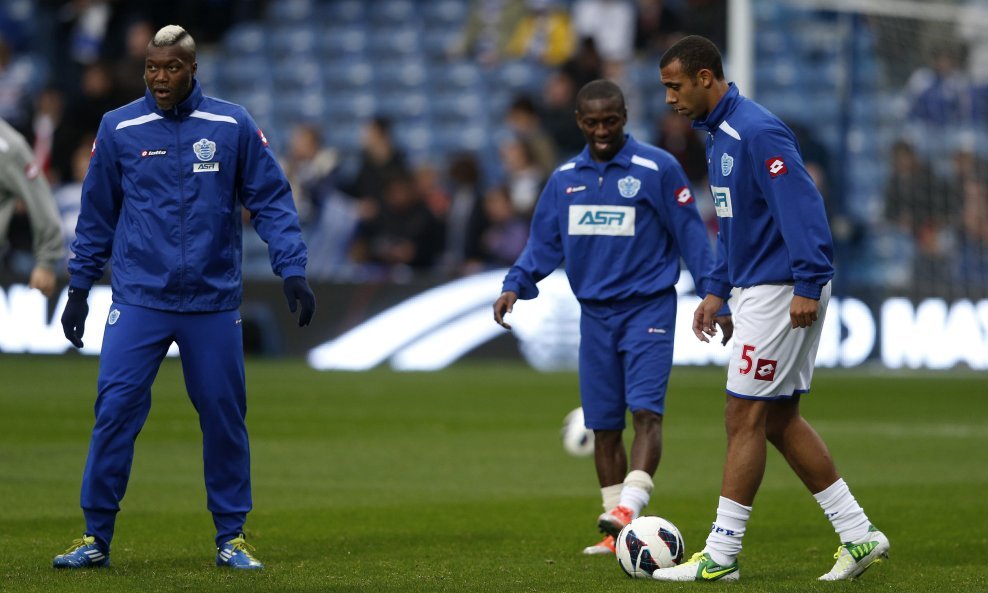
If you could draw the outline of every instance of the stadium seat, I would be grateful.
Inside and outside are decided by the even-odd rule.
[[[261,23],[245,22],[233,26],[227,33],[222,44],[230,54],[240,56],[258,55],[265,53],[267,41],[264,27]]]
[[[273,23],[298,24],[312,21],[315,15],[315,8],[316,0],[279,0],[268,4],[266,13],[267,21]]]
[[[316,121],[325,116],[326,102],[325,96],[321,91],[311,90],[296,90],[278,89],[277,100],[273,102],[273,114],[278,120],[294,123],[300,121]]]
[[[321,55],[329,58],[346,57],[363,54],[368,45],[369,32],[363,24],[355,24],[347,27],[331,26],[325,29],[323,34],[318,39],[318,50]]]
[[[308,23],[302,24],[294,23],[276,28],[267,34],[268,48],[271,55],[275,57],[290,57],[300,60],[304,60],[314,54],[317,47],[317,41],[322,35],[317,23]]]
[[[374,7],[371,3],[361,0],[340,0],[330,1],[320,0],[315,8],[316,20],[331,26],[344,25],[344,26],[360,24],[365,20],[367,6]]]
[[[237,59],[223,61],[223,66],[219,68],[214,68],[217,79],[224,89],[234,92],[249,91],[267,92],[271,81],[270,76],[260,76],[259,73],[270,73],[273,68],[272,62],[263,54],[237,56]]]
[[[484,74],[482,68],[472,61],[468,60],[458,60],[449,63],[441,62],[434,62],[430,64],[428,74],[430,83],[440,89],[463,90],[469,91],[484,86]]]
[[[357,152],[361,146],[364,123],[363,119],[354,118],[352,114],[343,113],[342,117],[338,114],[328,114],[323,121],[322,129],[324,141],[326,145],[334,147],[346,152]]]
[[[388,92],[378,92],[376,104],[377,112],[399,121],[410,122],[415,121],[420,122],[428,117],[431,112],[431,103],[428,96],[421,92],[411,92],[403,90]]]
[[[443,28],[448,27],[455,28],[459,28],[463,26],[467,18],[469,10],[469,4],[461,0],[436,0],[423,3],[419,10],[424,24],[429,27]]]
[[[321,68],[312,60],[297,60],[290,58],[283,58],[277,62],[272,74],[275,87],[279,93],[310,90],[322,90]]]
[[[400,123],[394,127],[395,140],[398,147],[403,151],[407,153],[426,153],[433,146],[432,129],[430,125],[422,123]]]
[[[461,35],[460,28],[440,28],[428,27],[423,30],[421,42],[421,49],[424,54],[440,63],[445,59],[451,48],[455,47]]]
[[[426,69],[423,61],[417,58],[407,59],[382,60],[375,62],[374,66],[376,78],[376,88],[387,93],[400,88],[411,89],[422,89],[426,83]]]
[[[549,69],[541,65],[525,61],[506,62],[495,69],[494,83],[509,89],[541,92],[542,85]]]
[[[327,92],[335,92],[342,89],[359,89],[369,87],[375,79],[375,67],[371,61],[360,58],[324,60],[321,66],[323,79],[326,85]]]
[[[418,56],[421,52],[422,31],[416,26],[388,26],[371,29],[366,50],[369,55],[386,57],[406,55],[411,56]]]
[[[340,92],[324,92],[325,102],[324,106],[328,116],[338,118],[344,117],[354,120],[364,120],[374,116],[377,111],[377,100],[375,95],[369,92],[353,91],[344,91]]]
[[[417,9],[416,3],[409,0],[378,0],[373,3],[366,15],[369,22],[386,25],[387,24],[401,24],[409,22],[417,17],[416,13]]]

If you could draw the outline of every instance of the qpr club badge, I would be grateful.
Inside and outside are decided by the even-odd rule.
[[[212,160],[216,152],[216,143],[205,138],[204,138],[193,144],[193,149],[196,156],[200,161],[208,161]]]
[[[618,180],[617,184],[620,195],[625,198],[635,198],[641,187],[641,181],[638,179],[631,176],[626,177]]]
[[[726,177],[730,175],[733,169],[734,162],[734,158],[726,153],[723,153],[721,160],[721,171],[723,176]]]

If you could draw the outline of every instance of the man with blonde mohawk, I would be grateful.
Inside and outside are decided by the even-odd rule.
[[[203,95],[197,79],[196,45],[183,28],[171,24],[159,30],[148,45],[144,73],[147,90],[144,97],[103,115],[82,189],[82,203],[69,265],[69,297],[61,319],[66,339],[82,348],[91,286],[102,277],[106,262],[112,263],[112,303],[106,323],[100,359],[96,416],[80,496],[87,531],[64,553],[53,558],[54,568],[84,568],[108,566],[115,521],[129,478],[136,439],[150,411],[152,382],[172,342],[178,344],[188,394],[200,418],[207,502],[216,530],[216,566],[260,570],[242,531],[252,506],[242,326],[238,310],[242,297],[242,207],[248,210],[258,235],[268,244],[272,269],[281,279],[291,313],[300,308],[298,326],[310,323],[316,302],[304,276],[307,257],[289,184],[263,134],[243,107]]]

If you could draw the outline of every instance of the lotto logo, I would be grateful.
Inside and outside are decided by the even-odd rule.
[[[755,373],[754,377],[756,380],[767,381],[773,381],[776,372],[777,364],[777,360],[758,359],[755,369]]]
[[[684,186],[676,190],[676,199],[679,206],[683,206],[693,202],[693,197],[690,189],[688,186]]]
[[[772,178],[774,178],[786,174],[788,170],[784,161],[781,157],[774,157],[765,161],[766,166]]]

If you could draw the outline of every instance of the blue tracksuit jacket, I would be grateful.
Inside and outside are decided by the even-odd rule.
[[[268,243],[273,270],[279,277],[304,276],[307,257],[289,184],[259,128],[242,106],[204,96],[197,80],[188,99],[165,113],[158,108],[149,91],[139,100],[103,115],[82,192],[82,204],[69,264],[72,286],[87,289],[102,276],[104,265],[110,259],[114,302],[173,312],[214,312],[238,308],[242,295],[242,237],[241,204],[249,210],[258,235]]]
[[[805,168],[793,132],[775,116],[758,104],[740,95],[732,82],[728,92],[704,121],[693,122],[693,127],[707,131],[707,159],[712,194],[720,226],[718,238],[718,260],[710,287],[712,293],[727,299],[732,287],[747,287],[764,284],[794,282],[794,294],[815,299],[820,299],[821,288],[833,278],[833,244],[822,197]]]
[[[685,174],[670,154],[656,147],[640,143],[628,134],[626,144],[610,162],[598,163],[591,158],[587,149],[555,171],[547,182],[534,211],[530,237],[526,247],[504,280],[503,291],[513,291],[522,299],[533,299],[538,293],[536,283],[553,271],[565,260],[568,278],[575,296],[582,302],[618,301],[655,295],[674,286],[680,275],[680,256],[684,258],[695,280],[698,294],[703,295],[713,261],[705,228],[696,208]]]

